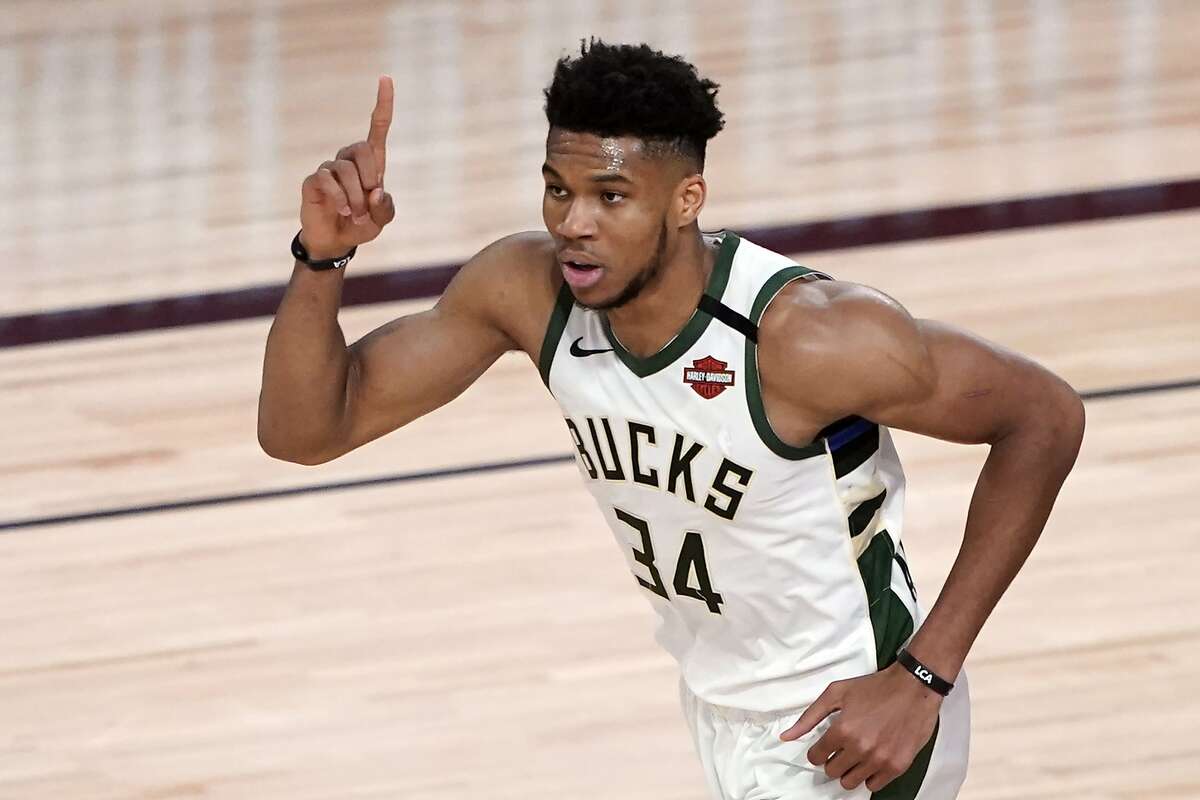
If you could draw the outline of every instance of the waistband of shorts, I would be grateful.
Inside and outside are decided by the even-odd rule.
[[[688,693],[694,699],[697,704],[717,716],[731,723],[747,723],[764,725],[772,723],[784,717],[799,717],[806,707],[787,708],[779,710],[765,711],[754,711],[711,703],[696,695],[681,677],[680,682],[682,690]]]

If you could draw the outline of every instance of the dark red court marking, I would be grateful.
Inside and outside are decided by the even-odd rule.
[[[981,203],[930,208],[739,230],[744,237],[778,252],[793,254],[1127,217],[1200,208],[1200,178],[1177,181]],[[248,288],[0,317],[0,348],[267,316],[274,313],[282,296],[284,283]],[[439,296],[460,265],[455,264],[407,268],[372,274],[350,274],[345,281],[343,305],[348,306]],[[287,269],[286,242],[280,244],[280,271]]]
[[[147,505],[118,507],[67,514],[0,521],[0,532],[153,513],[159,513],[310,494],[366,488],[397,483],[446,479],[461,476],[565,464],[576,460],[574,452],[499,462],[479,463],[432,470],[377,476],[352,480],[322,483],[260,491],[176,500]],[[1200,388],[1200,378],[1169,382],[1116,387],[1080,392],[1085,402],[1147,394]]]

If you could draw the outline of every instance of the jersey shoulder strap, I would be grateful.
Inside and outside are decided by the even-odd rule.
[[[796,280],[834,280],[828,274],[794,264],[790,264],[771,272],[754,293],[746,322],[753,328],[755,335],[746,337],[745,349],[746,393],[748,406],[754,427],[762,442],[776,455],[787,460],[801,460],[826,452],[826,435],[834,426],[820,433],[811,444],[797,447],[782,440],[773,429],[766,414],[758,368],[757,347],[758,341],[757,332],[759,323],[766,308],[785,286]]]
[[[748,341],[757,343],[759,321],[767,305],[786,284],[798,279],[815,280],[833,280],[831,275],[794,264],[778,267],[782,257],[751,243],[750,247],[741,247],[742,262],[739,266],[749,282],[741,296],[741,303],[731,298],[731,302],[745,307],[745,311],[739,311],[730,304],[707,293],[701,296],[697,309],[746,337]],[[760,277],[764,272],[767,276],[765,280]]]

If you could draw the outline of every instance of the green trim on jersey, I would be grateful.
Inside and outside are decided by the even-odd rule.
[[[915,800],[926,776],[934,747],[940,730],[940,715],[935,724],[935,728],[930,738],[916,756],[908,769],[881,790],[871,794],[871,800]]]
[[[884,669],[895,661],[896,653],[913,633],[914,623],[910,613],[899,597],[890,587],[895,555],[895,551],[891,536],[884,530],[879,530],[857,561],[868,599],[870,616],[875,638],[878,669]]]
[[[548,324],[539,355],[538,366],[544,385],[549,389],[550,370],[560,340],[568,319],[574,300],[568,284],[564,281],[556,299]]]
[[[778,456],[791,460],[799,460],[826,453],[826,441],[820,440],[798,448],[781,440],[771,426],[766,414],[762,396],[757,364],[757,344],[747,336],[745,346],[745,368],[746,374],[745,387],[747,403],[754,426],[764,444]],[[750,313],[750,321],[757,327],[765,309],[786,284],[814,271],[800,266],[792,266],[778,271],[767,280],[757,294]]]
[[[659,371],[678,360],[702,335],[712,320],[711,316],[697,308],[680,332],[658,352],[645,358],[641,358],[627,351],[612,331],[607,315],[601,314],[602,327],[618,358],[638,377],[645,378]],[[740,239],[733,232],[725,231],[708,283],[703,293],[719,301],[722,297],[729,279],[731,267]]]
[[[868,599],[870,617],[874,634],[878,669],[883,670],[896,660],[896,654],[913,633],[914,623],[912,616],[897,594],[891,588],[891,578],[895,563],[895,547],[887,530],[879,530],[857,561]],[[926,774],[940,725],[940,718],[932,735],[906,771],[880,791],[871,794],[871,800],[915,800]]]

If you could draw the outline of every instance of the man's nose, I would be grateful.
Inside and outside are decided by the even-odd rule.
[[[596,226],[594,216],[588,208],[587,204],[576,201],[571,203],[563,219],[556,228],[556,232],[565,239],[580,239],[595,236]]]

